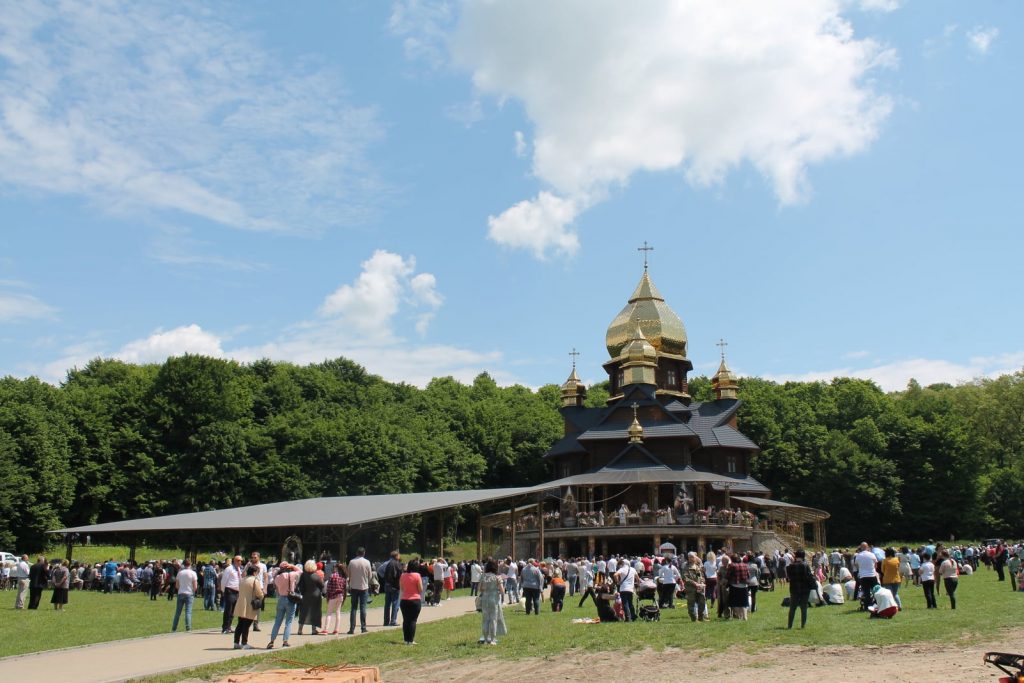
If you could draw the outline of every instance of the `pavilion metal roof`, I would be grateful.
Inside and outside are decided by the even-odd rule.
[[[363,524],[415,514],[513,497],[545,490],[546,486],[512,488],[316,498],[305,499],[218,510],[178,514],[59,529],[48,533],[77,533],[81,534],[154,532],[161,531],[243,529],[320,526],[343,526]]]
[[[812,522],[825,520],[831,516],[828,512],[818,509],[770,499],[732,495],[730,499],[739,501],[770,510],[769,516],[778,518],[784,515],[789,519],[798,522]]]

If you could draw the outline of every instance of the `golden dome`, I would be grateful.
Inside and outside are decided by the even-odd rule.
[[[611,357],[616,358],[622,353],[625,346],[633,339],[636,322],[638,319],[644,335],[649,343],[658,352],[686,357],[687,336],[685,328],[681,320],[667,304],[650,279],[645,268],[642,278],[626,305],[613,320],[606,333],[606,347]]]
[[[642,321],[634,319],[632,339],[622,348],[621,354],[627,357],[628,362],[639,362],[643,361],[656,362],[657,356],[657,351],[655,348],[645,336],[642,330]]]
[[[577,406],[581,404],[581,400],[586,397],[586,388],[578,375],[574,364],[570,375],[566,381],[561,387],[561,394],[563,406]]]
[[[727,365],[723,356],[717,372],[713,377],[711,383],[717,399],[730,398],[737,398],[739,385],[737,376]]]

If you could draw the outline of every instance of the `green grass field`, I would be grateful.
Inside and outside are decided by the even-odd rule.
[[[477,643],[481,621],[475,614],[425,625],[417,629],[418,648],[401,647],[401,630],[370,634],[366,636],[304,647],[288,653],[288,659],[310,665],[347,663],[380,666],[384,672],[422,662],[491,656],[511,660],[555,655],[566,650],[601,651],[684,648],[713,652],[738,646],[752,652],[781,645],[832,646],[886,645],[924,641],[940,641],[944,646],[980,642],[996,637],[1007,628],[1019,627],[1024,593],[1011,593],[1007,583],[998,583],[993,572],[982,569],[978,574],[960,579],[957,611],[951,611],[945,594],[939,598],[940,610],[926,610],[921,589],[904,586],[901,592],[905,610],[891,621],[870,619],[853,604],[810,609],[807,630],[785,629],[787,611],[780,606],[786,588],[758,595],[759,610],[746,622],[714,620],[706,624],[691,624],[684,609],[664,610],[659,623],[572,625],[572,618],[596,615],[592,602],[579,609],[574,601],[567,601],[565,611],[554,615],[544,603],[541,616],[529,616],[515,608],[506,611],[509,633],[497,647],[481,650]],[[227,662],[176,674],[146,679],[147,683],[170,683],[186,677],[210,680],[239,669],[239,662]],[[262,657],[254,667],[282,666],[281,662]]]

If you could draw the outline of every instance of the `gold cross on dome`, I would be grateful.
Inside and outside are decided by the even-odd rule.
[[[572,358],[573,370],[576,366],[576,358],[582,354],[576,350],[574,346],[572,350],[569,354]]]
[[[639,406],[637,402],[633,402],[631,405],[632,411],[633,409],[634,420],[638,419],[637,418],[637,410]]]
[[[643,244],[643,247],[637,248],[637,250],[643,252],[644,260],[644,266],[645,272],[648,268],[648,256],[647,252],[653,251],[654,247],[648,245],[646,239]]]
[[[720,348],[722,361],[726,360],[725,359],[725,348],[729,344],[720,338],[719,342],[715,344]]]

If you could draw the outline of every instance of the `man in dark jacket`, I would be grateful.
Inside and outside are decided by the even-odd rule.
[[[30,596],[28,608],[33,610],[38,609],[43,590],[46,588],[48,580],[48,571],[45,557],[39,556],[37,562],[29,569],[29,592]]]
[[[795,613],[798,607],[801,611],[801,628],[805,628],[807,615],[808,603],[810,592],[816,585],[813,575],[805,560],[806,555],[804,549],[796,550],[795,559],[786,569],[786,576],[790,591],[790,598],[787,628],[792,629]]]
[[[384,615],[384,626],[397,626],[397,620],[400,598],[400,591],[399,582],[402,572],[402,565],[399,550],[393,550],[381,573],[383,591],[385,596]]]

